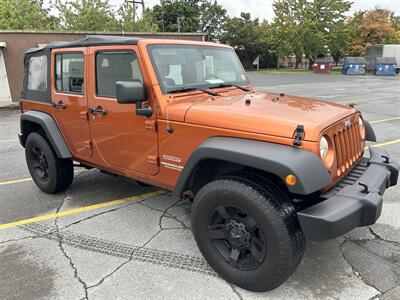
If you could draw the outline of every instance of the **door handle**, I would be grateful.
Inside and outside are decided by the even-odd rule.
[[[95,114],[102,115],[106,115],[107,113],[107,111],[100,108],[90,108],[89,111],[90,113]]]
[[[66,107],[66,105],[61,101],[57,102],[59,103],[53,103],[53,107],[57,108],[58,109],[65,109]]]

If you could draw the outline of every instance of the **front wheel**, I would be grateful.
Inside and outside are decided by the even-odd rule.
[[[271,290],[277,287],[287,280],[298,266],[304,253],[305,240],[299,225],[294,207],[287,195],[270,182],[263,179],[232,176],[219,179],[204,186],[198,193],[195,198],[192,210],[192,228],[198,246],[209,264],[224,278],[245,289],[260,292]]]
[[[33,132],[27,138],[25,149],[26,162],[30,173],[33,180],[40,189],[47,193],[56,193],[67,189],[72,183],[74,174],[73,171],[73,162],[69,159],[60,159],[56,157],[51,147],[45,138],[41,135],[39,133]]]

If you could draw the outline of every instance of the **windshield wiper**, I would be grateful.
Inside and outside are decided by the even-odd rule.
[[[211,89],[216,88],[231,87],[235,87],[244,91],[251,91],[251,90],[245,87],[235,84],[233,84],[221,83],[221,84],[210,86],[208,87]]]
[[[185,88],[181,88],[175,89],[167,90],[167,93],[173,93],[184,92],[194,90],[198,90],[211,95],[214,96],[219,96],[220,94],[209,90],[207,89],[200,88],[196,87],[183,87]]]

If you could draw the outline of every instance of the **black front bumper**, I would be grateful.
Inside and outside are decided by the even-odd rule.
[[[343,234],[357,227],[374,224],[381,214],[382,204],[382,197],[386,189],[397,184],[399,172],[399,165],[391,161],[385,151],[372,148],[370,148],[370,159],[364,158],[360,161],[358,171],[359,177],[354,180],[355,175],[351,173],[336,186],[321,196],[326,199],[297,213],[300,224],[306,237],[311,240],[322,240],[334,238]],[[342,183],[347,181],[347,185]]]

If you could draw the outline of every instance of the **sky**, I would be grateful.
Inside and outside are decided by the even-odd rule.
[[[241,12],[250,12],[252,17],[257,17],[261,20],[264,19],[268,20],[272,20],[274,16],[272,6],[273,0],[217,0],[227,11],[230,16],[239,16]],[[351,13],[358,10],[365,10],[372,9],[377,6],[381,8],[386,8],[394,11],[396,15],[400,15],[400,0],[352,0],[353,4],[351,9]],[[146,7],[150,7],[154,5],[159,3],[159,0],[144,0]],[[114,5],[121,4],[124,0],[110,0],[108,1]]]
[[[272,0],[217,0],[227,11],[230,16],[239,16],[241,12],[247,12],[251,13],[252,18],[258,17],[261,20],[265,19],[266,20],[271,21],[274,16],[272,5],[274,1]],[[365,10],[372,9],[376,7],[389,9],[395,12],[396,15],[400,15],[400,0],[352,0],[353,4],[350,13],[351,15],[354,11],[361,10]],[[144,0],[146,7],[150,7],[161,2],[158,0]],[[118,6],[126,0],[109,0],[109,3],[115,6]],[[45,0],[45,4],[49,2],[49,0]]]

